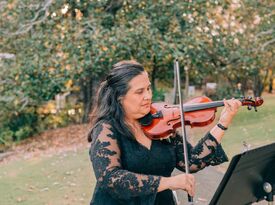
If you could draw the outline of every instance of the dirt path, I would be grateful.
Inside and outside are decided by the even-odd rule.
[[[208,205],[211,200],[223,176],[223,173],[218,171],[215,167],[208,167],[195,174],[196,184],[196,195],[194,198],[194,204],[199,205]],[[186,192],[181,191],[177,191],[178,201],[179,199],[180,205],[187,204],[187,196]],[[174,171],[174,175],[180,173],[180,171]]]
[[[27,139],[23,141],[18,145],[14,145],[6,152],[0,154],[0,163],[7,163],[13,160],[24,159],[28,159],[43,156],[51,156],[56,154],[65,152],[84,148],[89,146],[86,135],[88,130],[88,124],[82,124],[80,125],[72,125],[64,128],[60,128],[52,130],[47,131],[33,137]]]

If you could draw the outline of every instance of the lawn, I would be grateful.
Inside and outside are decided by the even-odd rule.
[[[90,166],[87,149],[84,150],[72,151],[50,157],[45,157],[33,158],[29,160],[15,161],[1,166],[0,173],[0,191],[1,195],[0,200],[0,205],[16,205],[14,204],[26,205],[88,205],[95,181]]]
[[[0,204],[7,205],[21,204],[24,205],[74,205],[88,204],[95,184],[95,181],[89,161],[87,148],[83,148],[75,151],[71,151],[60,154],[54,154],[50,156],[35,157],[27,160],[15,160],[5,164],[0,164]],[[264,105],[258,108],[258,112],[249,111],[243,106],[235,118],[233,123],[227,131],[222,143],[230,158],[235,155],[243,151],[243,144],[244,142],[252,148],[258,147],[258,146],[275,142],[275,95],[264,95]],[[197,140],[208,130],[214,125],[214,123],[207,127],[192,129],[188,129],[188,133],[193,143]],[[222,170],[226,169],[228,163],[222,166]],[[222,108],[218,108],[217,119]]]

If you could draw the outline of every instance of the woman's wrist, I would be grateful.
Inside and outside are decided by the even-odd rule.
[[[158,188],[158,192],[165,191],[163,190],[169,189],[174,190],[178,189],[178,185],[177,184],[178,180],[174,177],[176,176],[171,176],[169,177],[161,177],[160,183]]]
[[[158,189],[158,192],[164,191],[164,190],[172,188],[171,187],[171,177],[161,177],[160,182]]]
[[[220,119],[217,124],[219,124],[226,128],[228,128],[231,122],[231,121],[222,120]]]
[[[222,137],[224,136],[225,130],[224,130],[217,126],[219,125],[217,124],[210,130],[210,134],[216,139],[218,143],[221,143]]]
[[[224,131],[228,129],[229,128],[220,123],[217,123],[217,127]]]

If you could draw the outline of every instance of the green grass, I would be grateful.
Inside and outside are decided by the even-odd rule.
[[[223,140],[224,148],[226,149],[230,156],[234,155],[240,152],[242,152],[243,148],[243,143],[244,141],[252,146],[250,147],[253,148],[263,145],[275,142],[275,98],[270,96],[264,97],[265,103],[260,107],[258,107],[258,113],[253,110],[249,111],[246,108],[242,107],[234,119],[233,123],[228,130]]]
[[[0,174],[0,191],[1,195],[0,200],[0,205],[12,205],[16,204],[25,205],[52,205],[89,204],[93,188],[95,185],[95,181],[90,166],[87,149],[83,151],[72,152],[56,155],[52,157],[44,157],[30,160],[16,161],[10,163],[6,165],[1,165]]]
[[[7,164],[0,165],[0,205],[13,205],[17,204],[28,205],[75,205],[88,204],[90,200],[95,184],[95,180],[91,167],[87,149],[75,152],[68,152],[64,154],[57,154],[51,157],[42,157],[29,160],[13,161]],[[230,158],[236,154],[242,152],[243,148],[243,141],[251,145],[252,149],[258,146],[275,142],[275,96],[268,95],[264,97],[264,105],[258,108],[259,112],[249,111],[243,106],[225,135],[222,143],[225,150],[228,154]],[[195,136],[194,141],[200,137],[214,125],[214,123],[204,128],[188,129],[189,134],[192,138]],[[217,115],[217,119],[222,108],[219,108]],[[224,171],[228,163],[222,166]]]

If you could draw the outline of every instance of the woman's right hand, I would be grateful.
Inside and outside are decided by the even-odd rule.
[[[170,189],[175,190],[182,189],[180,190],[185,190],[190,196],[194,196],[195,192],[195,179],[193,175],[191,174],[178,174],[180,175],[172,176],[171,178],[172,184],[171,182],[171,187]]]
[[[191,174],[181,174],[177,175],[169,177],[162,177],[160,183],[160,185],[158,191],[162,191],[166,189],[177,190],[183,190],[187,192],[190,196],[194,196],[195,194],[195,179],[193,175]]]

